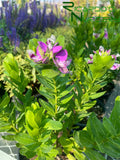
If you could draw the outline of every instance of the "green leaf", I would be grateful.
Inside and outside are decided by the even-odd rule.
[[[35,117],[33,112],[29,110],[27,111],[25,117],[26,115],[26,120],[31,127],[34,128],[39,128],[39,127],[35,121]]]
[[[74,95],[72,92],[71,94],[67,94],[69,95],[65,96],[64,100],[63,98],[60,103],[63,104],[65,104],[71,100]]]
[[[60,43],[58,44],[64,48],[65,41],[65,37],[63,35],[59,35],[56,40],[57,43]]]
[[[38,45],[38,39],[34,38],[30,40],[29,41],[29,49],[33,50],[35,52]]]
[[[110,120],[105,117],[104,117],[103,121],[103,125],[109,134],[114,135],[116,135],[116,131],[112,124]]]
[[[50,120],[45,124],[44,128],[46,128],[48,130],[61,130],[62,128],[63,127],[61,122],[52,120]]]
[[[26,148],[25,147],[21,149],[20,150],[20,154],[25,156],[29,159],[34,157],[35,155],[36,157],[36,153],[32,151],[30,151]]]
[[[79,58],[82,54],[85,48],[81,48],[79,51],[78,53],[77,51],[77,55]]]
[[[95,99],[100,97],[104,95],[106,92],[106,91],[98,93],[94,94],[91,94],[90,97],[91,99]]]
[[[67,138],[62,136],[62,138],[61,136],[59,140],[61,144],[65,149],[65,150],[70,151],[72,150],[73,145],[73,141],[71,139],[67,139]]]
[[[6,135],[1,137],[5,139],[5,140],[14,141],[14,135]]]
[[[59,75],[60,73],[59,72],[52,69],[42,69],[42,75],[49,78],[53,78]]]
[[[106,133],[104,128],[102,124],[97,118],[95,114],[96,113],[92,113],[88,121],[87,126],[87,128],[90,135],[91,133],[91,137],[97,141],[98,143],[101,142],[105,137],[106,139]]]
[[[76,143],[81,147],[82,147],[82,143],[81,145],[79,134],[81,132],[75,131],[73,133],[73,138],[74,138]]]
[[[25,133],[20,133],[15,136],[15,140],[21,144],[25,145],[29,145],[30,144],[35,143],[34,139],[27,134]]]
[[[6,132],[12,128],[13,127],[9,124],[7,124],[3,126],[0,126],[0,132]]]
[[[80,142],[82,145],[88,147],[86,148],[91,148],[95,146],[93,145],[94,143],[92,139],[90,138],[91,136],[88,132],[83,130],[84,131],[80,131],[79,134],[79,138]]]
[[[6,96],[2,101],[0,104],[0,108],[4,108],[7,107],[8,103],[9,105],[10,100],[9,96],[6,95]]]
[[[88,160],[86,156],[81,152],[80,151],[78,152],[75,148],[74,150],[74,154],[77,159],[78,160]]]
[[[101,154],[96,151],[89,149],[88,148],[85,152],[86,155],[92,160],[105,160],[105,159]]]
[[[39,142],[35,142],[37,143],[34,143],[26,145],[25,146],[28,150],[33,151],[37,149],[39,146],[40,148],[41,143]]]
[[[39,101],[40,101],[41,106],[47,110],[48,111],[48,115],[49,114],[52,116],[56,115],[55,114],[53,106],[49,103],[44,101],[45,100],[40,99]]]
[[[45,153],[49,153],[53,148],[53,146],[51,145],[47,145],[42,143],[40,147],[42,152]]]
[[[118,96],[115,101],[115,105],[112,111],[110,118],[110,120],[117,132],[120,133],[120,127],[117,126],[120,126],[120,96]],[[117,117],[117,118],[116,119],[116,117]]]
[[[57,97],[60,98],[67,95],[68,94],[72,91],[75,86],[76,85],[72,85],[68,87],[66,87],[68,88],[61,93],[59,93],[61,94]]]
[[[44,78],[46,77],[38,76],[37,74],[37,77],[38,81],[44,85],[46,87],[52,89],[54,89],[54,86],[46,79]]]

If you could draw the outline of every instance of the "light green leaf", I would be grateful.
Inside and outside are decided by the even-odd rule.
[[[56,40],[57,43],[60,43],[58,44],[64,48],[65,41],[65,37],[63,35],[59,35]]]
[[[49,103],[44,101],[45,100],[40,99],[39,101],[40,101],[41,106],[47,110],[48,111],[48,115],[49,114],[52,116],[56,115],[55,114],[53,106]]]
[[[65,104],[71,100],[74,95],[72,92],[70,95],[69,93],[66,97],[65,95],[65,98],[61,100],[61,104]]]
[[[34,128],[39,128],[39,127],[35,121],[35,117],[33,112],[29,110],[27,111],[25,117],[26,115],[26,120],[31,127]]]
[[[106,92],[105,90],[104,92],[103,92],[92,94],[90,96],[91,99],[95,99],[100,97],[104,95]]]
[[[58,97],[59,98],[63,97],[64,96],[65,96],[72,91],[75,86],[76,85],[69,85],[71,86],[67,87],[68,88],[61,93],[60,94]]]
[[[50,120],[45,124],[44,128],[45,128],[49,130],[61,130],[62,128],[63,127],[61,122],[52,120]]]
[[[19,133],[19,134],[15,136],[15,140],[21,144],[26,145],[33,143],[35,143],[34,139],[27,134],[25,133]]]
[[[49,78],[53,78],[60,74],[59,72],[52,69],[42,69],[42,75]]]

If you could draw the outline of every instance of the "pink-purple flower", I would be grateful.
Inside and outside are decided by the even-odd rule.
[[[104,47],[102,46],[99,47],[99,54],[101,56],[105,54],[106,55],[106,53],[107,53],[108,56],[110,55],[111,49],[104,51]],[[120,64],[117,63],[114,63],[114,65],[111,67],[111,70],[115,70],[120,68]],[[87,62],[88,64],[92,64],[93,63],[93,57],[95,56],[93,54],[90,54],[90,60],[88,60],[88,62]],[[118,53],[116,55],[111,55],[113,59],[114,58],[115,60],[117,60],[117,57],[120,57],[120,54]],[[96,54],[97,52],[95,51],[92,52]],[[105,53],[105,52],[107,52]]]
[[[100,34],[96,33],[93,33],[93,35],[95,38],[99,38]]]
[[[108,39],[108,33],[106,28],[104,31],[104,38],[107,39]]]
[[[34,62],[39,62],[46,63],[51,59],[52,59],[57,68],[63,73],[69,73],[68,68],[67,68],[70,64],[71,63],[71,59],[67,60],[68,56],[68,54],[67,50],[63,49],[62,50],[62,46],[59,46],[58,43],[55,43],[55,37],[53,35],[49,38],[48,38],[46,43],[40,41],[39,43],[38,41],[38,47],[37,45],[36,53],[33,52],[35,51],[29,50],[28,49],[28,53],[30,57],[30,58],[34,60]]]
[[[111,70],[115,70],[120,68],[120,64],[116,63],[115,62],[111,68]]]

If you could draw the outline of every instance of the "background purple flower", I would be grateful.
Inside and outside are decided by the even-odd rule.
[[[0,47],[3,47],[3,39],[4,38],[0,37]]]

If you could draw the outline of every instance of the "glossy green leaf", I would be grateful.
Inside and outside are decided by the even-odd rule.
[[[35,143],[34,139],[32,137],[25,133],[20,133],[15,136],[15,140],[21,144],[26,145],[30,144]]]
[[[27,111],[25,117],[26,115],[26,120],[31,127],[34,128],[39,128],[36,122],[35,121],[35,117],[33,112],[29,110]]]
[[[52,120],[50,120],[45,124],[44,128],[46,128],[48,130],[61,130],[62,128],[63,127],[61,122]]]
[[[60,74],[59,72],[52,69],[42,69],[42,75],[49,78],[53,78]]]

